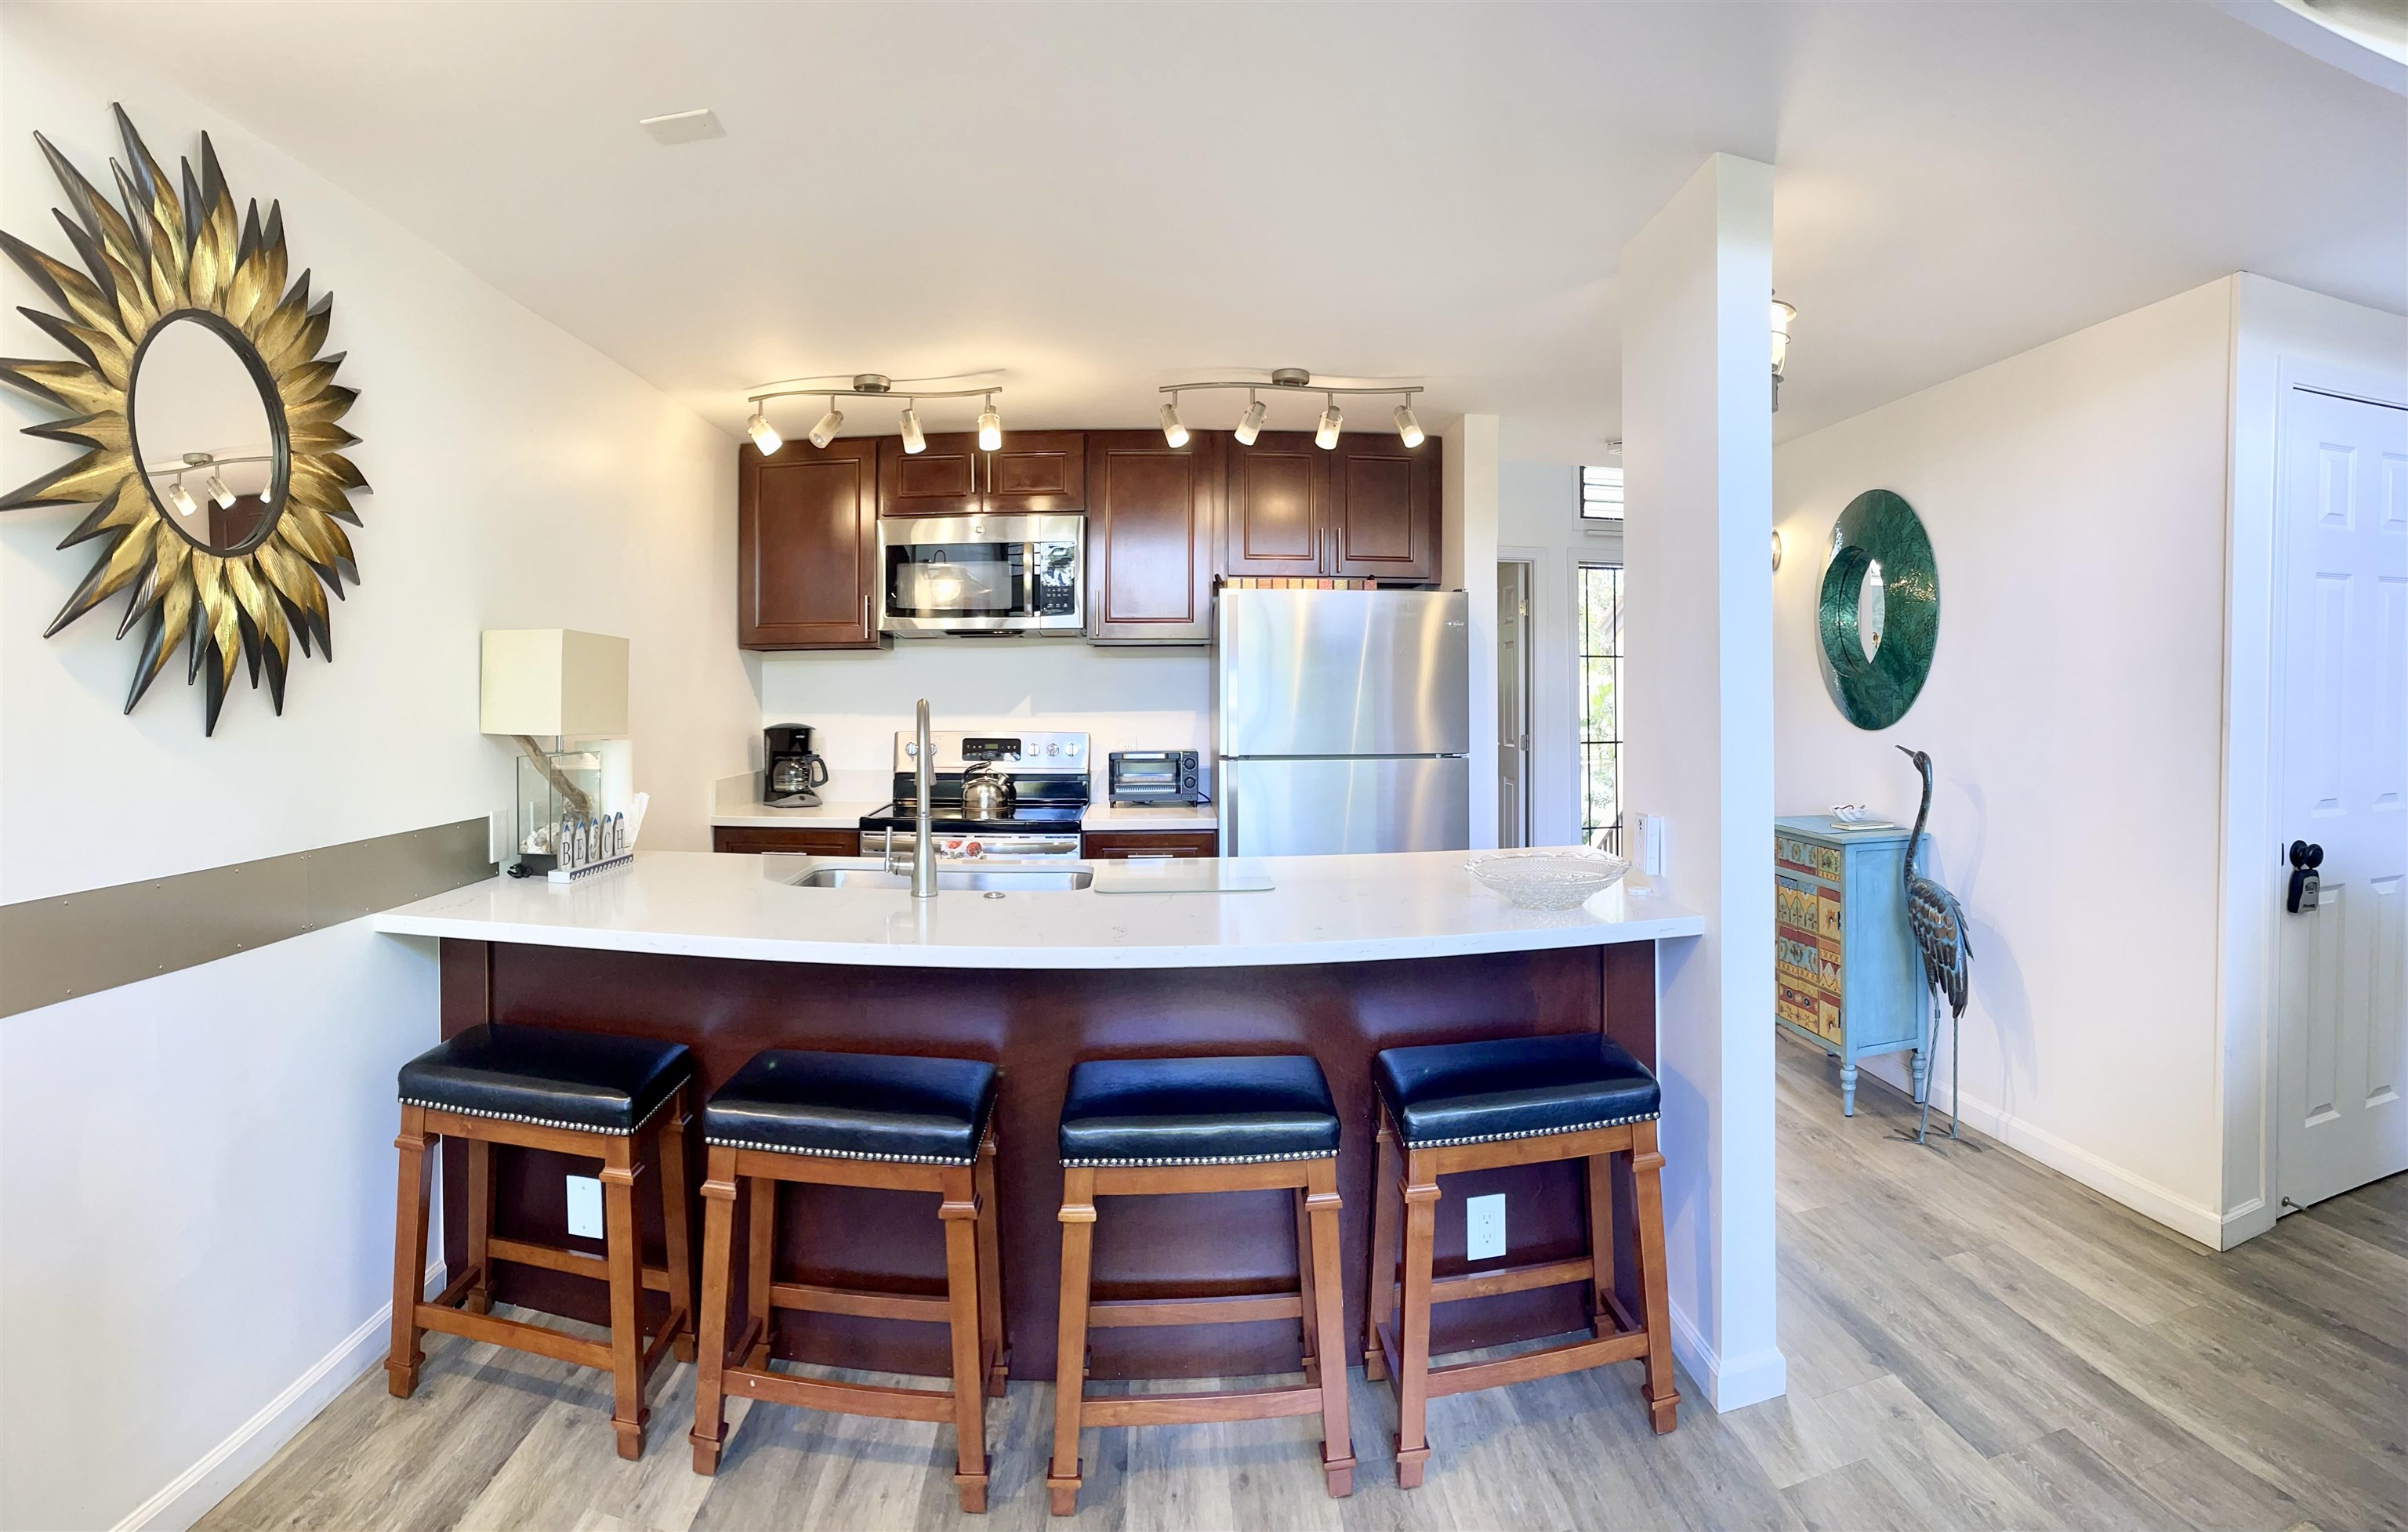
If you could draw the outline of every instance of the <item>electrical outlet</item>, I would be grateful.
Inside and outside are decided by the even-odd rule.
[[[570,1175],[566,1178],[567,1233],[572,1237],[600,1239],[605,1238],[600,1181],[595,1177]]]
[[[1465,1202],[1467,1221],[1467,1259],[1474,1262],[1502,1257],[1506,1252],[1505,1213],[1505,1196],[1502,1193],[1469,1197]]]

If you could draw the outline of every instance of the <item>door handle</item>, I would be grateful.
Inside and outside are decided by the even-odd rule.
[[[2321,892],[2319,869],[2324,856],[2324,849],[2318,844],[2295,839],[2288,850],[2288,859],[2292,869],[2288,882],[2286,903],[2286,912],[2294,914],[2317,909]]]

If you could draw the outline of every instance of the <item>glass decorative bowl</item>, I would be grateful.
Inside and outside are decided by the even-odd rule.
[[[1519,908],[1546,910],[1572,909],[1619,881],[1630,867],[1627,860],[1593,849],[1512,849],[1473,857],[1466,866],[1475,879]]]

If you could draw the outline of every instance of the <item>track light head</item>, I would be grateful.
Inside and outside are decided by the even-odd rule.
[[[900,415],[900,427],[903,449],[907,454],[917,454],[925,451],[926,441],[912,404],[908,404]]]
[[[763,408],[757,406],[747,425],[747,432],[758,451],[765,456],[775,454],[783,446],[783,438],[767,420]]]
[[[1252,446],[1257,440],[1265,419],[1266,408],[1250,388],[1249,393],[1249,405],[1234,432],[1237,441],[1243,445]]]
[[[222,509],[231,509],[237,498],[219,474],[213,471],[207,476],[204,486],[205,493]]]
[[[1342,416],[1333,395],[1329,395],[1315,432],[1315,445],[1324,450],[1334,450],[1340,437],[1342,424]]]
[[[984,408],[977,422],[978,444],[981,451],[992,452],[999,450],[1002,443],[1002,433],[999,416],[995,408],[992,394],[986,397]]]
[[[1189,432],[1181,421],[1174,395],[1172,400],[1162,405],[1159,411],[1160,423],[1168,445],[1174,449],[1185,446],[1189,439]]]
[[[195,514],[198,508],[197,503],[179,477],[172,482],[168,491],[168,498],[179,513],[188,516]]]
[[[832,396],[825,411],[809,433],[808,439],[814,449],[825,448],[841,427],[845,417],[835,406]]]
[[[1408,449],[1416,448],[1425,440],[1425,434],[1415,416],[1409,400],[1398,404],[1392,413],[1401,443]]]

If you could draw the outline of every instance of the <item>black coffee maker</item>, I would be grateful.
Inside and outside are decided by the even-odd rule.
[[[822,758],[811,750],[812,728],[809,725],[784,724],[766,728],[764,802],[769,806],[800,808],[816,807],[821,803],[815,789],[828,782],[829,771]]]

